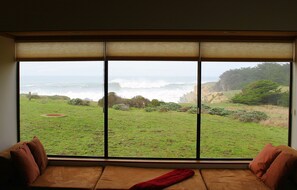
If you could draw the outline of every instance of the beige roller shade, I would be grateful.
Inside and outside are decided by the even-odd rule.
[[[292,43],[281,43],[259,42],[202,42],[200,47],[201,51],[201,56],[203,60],[219,60],[217,59],[244,60],[285,60],[289,61],[293,59],[293,48]]]
[[[293,43],[285,42],[281,43],[269,42],[199,42],[185,42],[105,42],[17,42],[16,45],[16,57],[18,61],[31,60],[103,60],[106,50],[106,59],[111,60],[119,60],[123,59],[140,60],[199,60],[199,51],[202,60],[256,60],[293,61]]]
[[[96,60],[100,60],[104,59],[104,42],[20,42],[16,44],[16,59],[19,60],[74,60],[79,59]]]
[[[116,59],[125,58],[130,59],[128,58],[135,59],[140,58],[149,59],[193,59],[198,60],[199,54],[199,42],[106,42],[106,51],[107,59]]]

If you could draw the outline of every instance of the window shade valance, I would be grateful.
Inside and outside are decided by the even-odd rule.
[[[128,59],[151,60],[165,59],[172,60],[178,59],[193,60],[197,60],[201,57],[202,60],[246,60],[264,60],[287,61],[293,61],[293,43],[287,42],[203,42],[18,42],[16,45],[16,57],[18,61],[31,60],[75,60],[79,59],[86,60],[102,60],[107,59],[111,60]]]
[[[104,60],[104,42],[24,42],[22,43],[16,43],[16,59],[19,60],[68,60],[83,59]]]

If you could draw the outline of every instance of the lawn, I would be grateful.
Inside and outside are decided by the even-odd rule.
[[[110,107],[108,122],[109,127],[108,134],[108,142],[109,156],[114,157],[140,157],[163,158],[195,158],[196,154],[197,122],[196,114],[190,114],[186,112],[177,112],[173,111],[165,112],[146,112],[142,109],[138,109],[134,108],[128,111],[115,110]],[[104,152],[104,117],[102,108],[98,107],[95,102],[88,106],[76,106],[67,104],[67,100],[54,100],[46,98],[29,100],[25,96],[21,96],[20,101],[21,108],[20,113],[21,140],[29,140],[35,135],[39,137],[43,143],[49,155],[99,156],[103,156]],[[254,157],[257,153],[266,143],[270,142],[275,145],[283,144],[287,144],[288,132],[287,128],[254,123],[245,123],[226,117],[202,114],[201,119],[201,134],[199,135],[201,139],[201,158],[249,158]],[[65,117],[44,117],[43,114],[58,113],[65,114]]]

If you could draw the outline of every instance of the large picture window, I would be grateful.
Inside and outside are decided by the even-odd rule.
[[[200,151],[201,158],[253,158],[267,143],[271,143],[275,145],[287,144],[288,140],[290,93],[290,63],[284,62],[276,62],[272,63],[268,62],[202,62],[202,77],[201,98],[202,102],[201,127],[201,153]]]
[[[49,155],[88,156],[103,156],[104,132],[104,121],[103,110],[98,108],[97,101],[104,95],[103,80],[103,62],[20,62],[20,140],[25,141],[29,140],[34,136],[38,136],[44,144],[46,151]]]
[[[157,158],[196,158],[197,118],[197,96],[191,94],[191,92],[197,89],[197,62],[193,62],[155,61],[109,61],[109,76],[108,87],[109,91],[108,104],[109,108],[108,119],[109,156],[114,157],[134,157]]]
[[[44,43],[20,43],[17,47],[17,53],[19,76],[19,140],[26,141],[37,135],[43,143],[48,154],[55,156],[75,156],[104,158],[167,159],[252,159],[268,143],[275,145],[290,144],[291,110],[291,56],[292,48],[289,43],[207,42],[88,42],[55,43],[51,42]],[[63,46],[63,51],[59,51],[59,46]],[[102,60],[100,61],[81,61],[83,60]]]

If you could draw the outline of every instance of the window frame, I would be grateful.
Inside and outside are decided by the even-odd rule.
[[[201,134],[201,78],[201,69],[202,61],[208,61],[204,60],[200,57],[196,60],[190,60],[193,61],[197,61],[197,86],[198,90],[197,97],[197,106],[198,110],[196,127],[197,131],[196,138],[196,158],[153,158],[131,157],[110,157],[108,154],[108,105],[108,76],[109,72],[108,67],[108,62],[116,59],[109,60],[105,56],[104,63],[104,119],[104,156],[87,156],[53,155],[49,155],[49,157],[56,158],[75,158],[90,159],[95,158],[95,159],[128,160],[150,160],[173,161],[179,161],[177,160],[186,161],[245,161],[249,161],[253,158],[200,158]],[[288,146],[291,146],[292,120],[292,110],[293,70],[293,61],[288,61],[290,65],[290,77],[289,96],[288,129]],[[17,102],[17,141],[20,142],[20,131],[21,133],[20,124],[20,63],[19,59],[16,63],[16,71],[17,75],[16,80],[17,94],[16,98]],[[165,61],[163,60],[185,61],[189,61],[189,59],[161,59],[137,58],[135,59],[119,59],[117,60],[128,61],[134,60],[145,61],[158,60]],[[218,59],[217,61],[240,61],[238,60],[234,60]],[[248,60],[244,59],[243,61],[265,61],[263,60]],[[78,61],[89,61],[86,59],[79,59]],[[273,61],[268,59],[267,59],[267,61]],[[44,61],[43,59],[39,61]],[[63,59],[59,61],[64,61]]]

